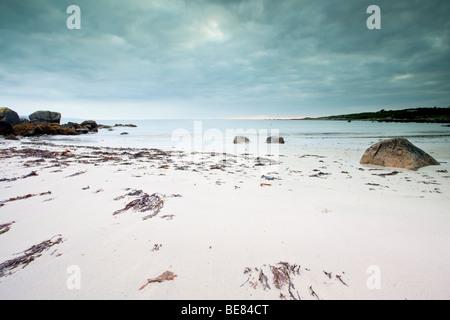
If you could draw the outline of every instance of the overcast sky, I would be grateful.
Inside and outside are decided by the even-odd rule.
[[[438,0],[211,0],[0,0],[0,107],[11,107],[23,116],[41,109],[59,111],[67,118],[119,119],[274,117],[314,116],[426,106],[450,106],[450,0]],[[369,30],[366,25],[368,6],[373,4],[381,7],[381,30]],[[67,7],[74,4],[81,8],[81,30],[69,30],[65,24],[70,15],[66,13]]]

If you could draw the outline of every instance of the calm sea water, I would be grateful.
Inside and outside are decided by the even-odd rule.
[[[364,149],[373,143],[385,138],[396,137],[406,137],[412,142],[419,145],[436,144],[446,147],[450,147],[450,128],[440,124],[418,123],[383,123],[367,121],[353,121],[349,123],[345,121],[309,121],[287,120],[156,120],[116,121],[105,121],[97,120],[98,123],[108,125],[133,123],[137,128],[121,127],[116,127],[111,131],[101,128],[100,133],[69,137],[55,137],[49,138],[55,142],[80,145],[118,147],[132,147],[174,149],[192,148],[201,151],[222,151],[226,152],[233,147],[233,140],[236,135],[243,135],[249,137],[251,141],[247,148],[254,146],[266,146],[266,137],[273,135],[283,136],[287,143],[279,148],[292,149],[313,147],[318,148],[341,148]],[[62,119],[62,123],[66,123],[72,119]],[[125,132],[129,134],[122,135]]]

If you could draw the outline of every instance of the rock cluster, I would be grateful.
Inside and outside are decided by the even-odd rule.
[[[50,111],[39,111],[35,112],[29,116],[29,120],[25,118],[20,118],[16,112],[8,108],[2,108],[0,111],[0,135],[6,136],[10,140],[17,136],[22,136],[27,137],[45,135],[75,135],[91,133],[91,132],[96,133],[100,127],[95,121],[89,120],[80,124],[71,122],[63,125],[60,124],[61,118],[61,113]]]
[[[44,135],[77,135],[77,132],[71,128],[64,127],[57,123],[28,122],[28,123],[19,124],[13,127],[13,134],[17,136],[22,136],[26,137]]]

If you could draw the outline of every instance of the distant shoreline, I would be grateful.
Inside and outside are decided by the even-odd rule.
[[[411,123],[450,123],[450,107],[444,108],[414,108],[399,110],[392,110],[388,111],[383,109],[377,112],[369,112],[352,114],[321,117],[290,118],[276,120],[328,120],[349,121],[347,122],[356,121],[388,122]]]
[[[416,120],[394,119],[389,120],[383,119],[357,119],[353,120],[349,119],[334,119],[312,118],[305,118],[301,119],[294,118],[290,119],[267,119],[270,120],[279,120],[283,121],[287,120],[292,121],[303,121],[301,120],[308,121],[347,121],[345,122],[360,121],[380,122],[399,123],[433,123],[450,124],[450,120],[446,120],[442,121],[438,120]]]

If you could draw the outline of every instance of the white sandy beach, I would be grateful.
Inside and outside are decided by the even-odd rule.
[[[450,294],[450,213],[450,153],[448,147],[437,145],[425,150],[444,163],[415,171],[359,165],[363,150],[335,149],[281,150],[280,165],[272,165],[267,161],[258,167],[255,158],[217,154],[197,154],[193,157],[180,153],[132,158],[139,150],[127,150],[34,144],[1,140],[0,145],[0,177],[1,201],[29,194],[36,195],[22,200],[6,202],[0,208],[0,225],[14,221],[9,231],[0,235],[0,263],[13,259],[24,250],[60,234],[64,242],[50,248],[24,268],[19,267],[0,278],[0,299],[291,299],[290,291],[302,299],[450,299]],[[112,215],[138,197],[128,196],[115,200],[133,190],[166,195],[163,209],[151,219],[142,220],[147,214],[131,210]],[[280,267],[280,261],[300,268],[290,277],[295,288],[274,285],[271,267]],[[41,159],[19,152],[28,148],[58,152],[41,162],[26,162]],[[173,280],[149,284],[144,290],[138,290],[148,279],[157,277],[167,270],[178,275]],[[270,288],[264,288],[261,269]],[[22,178],[34,170],[37,175]],[[397,174],[382,176],[395,170]]]

